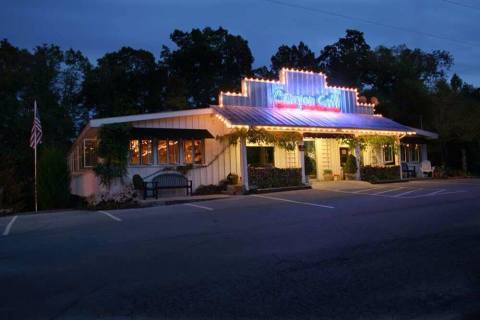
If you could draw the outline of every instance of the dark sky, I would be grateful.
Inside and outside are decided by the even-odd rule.
[[[169,35],[175,28],[186,30],[208,26],[214,27],[223,26],[234,34],[238,34],[247,39],[255,59],[255,66],[269,64],[270,57],[281,44],[295,44],[302,40],[317,53],[323,46],[334,42],[344,34],[345,29],[354,28],[364,32],[368,43],[372,46],[405,44],[410,47],[419,47],[425,50],[442,49],[450,51],[456,60],[453,71],[459,73],[464,80],[480,86],[480,3],[475,0],[327,0],[320,1],[306,0],[278,0],[308,8],[289,7],[264,0],[66,0],[2,0],[0,8],[0,38],[8,38],[14,45],[31,49],[39,43],[55,43],[65,49],[71,47],[80,50],[89,56],[93,62],[106,52],[116,50],[122,46],[148,49],[158,57],[162,43],[171,46]],[[352,19],[321,13],[319,9],[357,18]],[[382,23],[412,30],[408,32],[382,26]],[[427,37],[421,33],[429,33],[449,40]],[[369,24],[360,19],[373,21],[379,24]]]

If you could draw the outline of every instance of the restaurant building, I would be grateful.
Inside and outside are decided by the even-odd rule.
[[[428,140],[437,138],[437,134],[403,125],[375,113],[375,104],[366,102],[364,98],[358,96],[357,89],[329,86],[325,74],[284,68],[280,72],[278,81],[246,78],[241,81],[241,93],[221,92],[218,99],[219,104],[205,108],[105,118],[90,120],[73,145],[69,155],[69,164],[71,172],[71,189],[73,194],[89,196],[102,190],[99,178],[95,176],[93,169],[97,162],[96,148],[99,129],[104,125],[123,123],[128,123],[133,127],[129,147],[128,171],[124,181],[130,181],[133,175],[138,174],[147,182],[160,175],[187,164],[189,169],[184,175],[193,182],[193,191],[201,185],[217,184],[231,173],[238,175],[241,183],[247,191],[250,187],[248,173],[248,166],[267,166],[279,168],[300,168],[304,184],[310,179],[322,180],[324,170],[331,170],[336,177],[343,179],[342,167],[349,152],[355,155],[359,166],[394,166],[404,162],[420,174],[420,162],[428,159],[426,144]],[[272,145],[253,143],[242,137],[236,144],[219,138],[239,129],[253,128],[275,132],[299,132],[303,138],[297,142],[298,147],[291,150]],[[341,137],[369,136],[393,136],[398,143],[377,147],[368,146],[364,148],[347,146]],[[306,156],[315,166],[305,171]]]

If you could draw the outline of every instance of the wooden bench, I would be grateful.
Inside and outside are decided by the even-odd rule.
[[[176,189],[185,188],[187,195],[192,195],[192,181],[187,179],[186,177],[179,173],[163,173],[153,178],[151,182],[144,182],[144,189],[143,187],[144,195],[144,199],[147,199],[148,191],[152,191],[153,196],[158,199],[158,190],[163,189]]]

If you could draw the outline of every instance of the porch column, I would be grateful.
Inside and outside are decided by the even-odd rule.
[[[245,137],[241,137],[240,140],[240,158],[241,174],[244,191],[248,192],[249,190],[248,166],[247,160],[246,139]]]
[[[356,173],[356,180],[360,180],[361,178],[361,167],[360,169],[361,161],[360,163],[361,155],[361,151],[360,144],[357,142],[356,141],[354,151],[356,160],[356,164],[357,168]]]
[[[306,179],[305,168],[304,146],[303,134],[302,137],[301,141],[298,142],[299,156],[299,163],[301,167],[301,180],[303,184],[305,184],[307,183]]]
[[[394,154],[395,160],[396,158],[396,163],[398,163],[399,167],[400,180],[403,180],[402,162],[401,153],[401,146],[400,137],[397,136],[396,139],[395,145],[397,149],[395,153]]]
[[[421,147],[421,158],[422,162],[424,160],[428,160],[427,146],[426,144],[422,144]]]

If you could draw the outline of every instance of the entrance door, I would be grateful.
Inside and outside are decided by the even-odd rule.
[[[340,147],[340,164],[342,168],[345,164],[347,160],[349,153],[350,152],[348,147]]]
[[[317,176],[316,153],[315,146],[315,141],[309,140],[305,141],[304,142],[304,148],[305,170],[305,174],[310,177],[312,178],[316,178]]]

